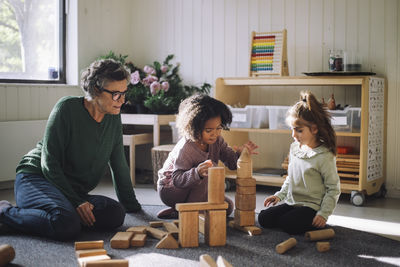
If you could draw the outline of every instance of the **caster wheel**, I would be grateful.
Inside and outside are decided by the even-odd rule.
[[[384,198],[386,196],[387,190],[385,186],[385,184],[382,184],[379,190],[375,195],[376,197],[380,198]]]
[[[361,206],[363,205],[365,201],[365,197],[363,193],[355,191],[352,191],[351,195],[351,199],[350,200],[353,205],[357,206]]]
[[[225,182],[225,190],[226,192],[230,190],[232,186],[232,182],[231,181],[226,179]]]

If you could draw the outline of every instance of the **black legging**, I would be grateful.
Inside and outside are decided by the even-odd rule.
[[[317,212],[311,208],[302,206],[291,206],[287,204],[280,204],[282,205],[273,206],[261,211],[258,217],[259,224],[265,228],[275,228],[275,227],[283,229],[286,232],[290,234],[301,234],[307,231],[311,230],[315,230],[316,228],[312,226],[312,222]]]

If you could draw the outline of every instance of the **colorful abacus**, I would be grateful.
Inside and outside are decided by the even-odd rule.
[[[289,74],[287,61],[286,34],[286,29],[280,32],[268,32],[260,33],[252,32],[252,40],[250,62],[250,76],[267,75],[273,75],[288,76]]]

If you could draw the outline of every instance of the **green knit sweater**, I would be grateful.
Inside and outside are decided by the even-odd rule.
[[[113,183],[119,200],[128,212],[140,211],[141,207],[136,198],[131,182],[129,169],[124,152],[122,134],[122,127],[120,115],[113,115],[107,114],[99,124],[94,120],[84,106],[84,97],[63,97],[54,107],[49,117],[44,136],[34,149],[24,156],[17,168],[17,173],[29,173],[42,175],[59,189],[70,201],[76,207],[85,202],[85,195],[95,188],[104,174],[107,167],[111,169]]]

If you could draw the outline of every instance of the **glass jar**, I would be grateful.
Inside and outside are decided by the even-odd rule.
[[[329,71],[343,71],[343,50],[339,50],[331,49],[329,51]]]

